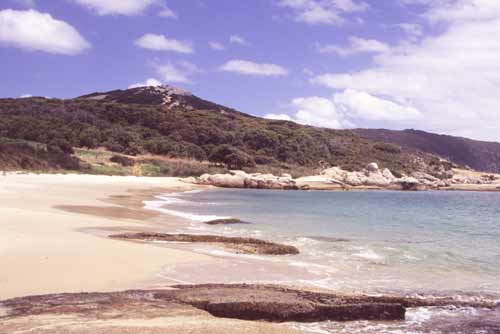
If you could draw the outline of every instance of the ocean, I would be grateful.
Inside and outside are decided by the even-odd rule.
[[[208,253],[221,260],[215,264],[164,268],[165,277],[179,282],[194,283],[216,282],[220,283],[241,282],[274,283],[324,288],[347,293],[452,296],[463,299],[484,299],[500,301],[500,197],[498,193],[476,192],[395,192],[389,191],[347,192],[247,190],[218,189],[159,195],[155,200],[145,202],[146,208],[166,213],[156,219],[158,224],[166,223],[170,214],[183,218],[184,223],[176,226],[177,232],[255,237],[290,244],[300,248],[300,255],[275,257],[267,256],[237,255],[218,249],[200,246],[195,250]],[[498,312],[464,309],[454,310],[430,309],[409,310],[407,322],[400,324],[376,324],[382,327],[370,332],[363,323],[307,325],[311,333],[427,333],[424,328],[439,318],[438,325],[446,325],[448,317],[452,322],[469,317],[480,317],[500,323]],[[217,226],[207,226],[203,221],[227,217],[239,218],[248,224]],[[475,333],[470,329],[463,333]]]

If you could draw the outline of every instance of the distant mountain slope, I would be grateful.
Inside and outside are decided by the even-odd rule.
[[[404,148],[418,150],[438,155],[444,157],[457,164],[468,166],[477,170],[496,173],[500,173],[500,143],[494,142],[477,141],[465,138],[446,135],[441,135],[415,130],[409,130],[399,131],[379,129],[357,129],[353,131],[368,140],[378,141],[396,144]]]

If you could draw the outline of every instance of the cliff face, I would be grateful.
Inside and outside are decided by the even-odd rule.
[[[465,138],[446,135],[442,135],[415,130],[409,130],[399,131],[380,129],[357,129],[353,130],[364,139],[389,143],[398,145],[405,149],[414,150],[435,154],[448,159],[457,164],[467,166],[476,170],[495,173],[500,173],[500,143],[494,142],[477,141]]]

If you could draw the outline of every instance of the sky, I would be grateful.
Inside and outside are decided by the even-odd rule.
[[[500,1],[496,0],[0,0],[0,97],[43,96],[57,98],[69,98],[93,92],[141,86],[167,84],[185,89],[203,98],[261,117],[292,120],[299,123],[332,128],[358,128],[419,129],[483,140],[500,141],[500,37]]]

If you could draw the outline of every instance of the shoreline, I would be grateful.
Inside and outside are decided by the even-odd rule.
[[[159,274],[165,266],[202,265],[216,270],[218,264],[229,262],[224,256],[216,256],[194,250],[195,244],[186,244],[184,248],[168,244],[115,240],[109,237],[111,233],[142,232],[171,232],[173,227],[182,225],[187,219],[172,216],[166,221],[154,220],[162,214],[145,208],[142,202],[166,193],[182,192],[199,189],[213,189],[212,187],[191,185],[176,178],[113,177],[105,176],[10,174],[0,177],[0,213],[8,222],[0,224],[0,266],[8,269],[0,272],[0,329],[22,323],[20,328],[29,329],[46,326],[52,322],[64,324],[68,317],[75,317],[72,323],[86,322],[90,333],[101,333],[100,327],[109,329],[106,333],[120,333],[120,330],[156,327],[180,333],[193,329],[195,333],[203,333],[208,327],[219,333],[232,333],[235,326],[244,326],[246,333],[293,333],[304,332],[289,324],[259,323],[237,319],[219,318],[208,312],[173,308],[173,312],[138,321],[145,315],[125,312],[121,321],[81,319],[79,314],[53,312],[48,316],[34,316],[27,313],[11,319],[1,319],[10,313],[1,302],[16,300],[35,300],[34,295],[51,300],[59,298],[56,294],[61,293],[81,302],[88,296],[86,292],[98,291],[101,297],[128,294],[123,290],[140,289],[146,296],[159,290],[170,291],[179,283],[188,284]],[[336,290],[296,286],[297,291],[316,290],[328,293],[340,293]],[[223,295],[228,294],[229,298],[236,298],[230,290],[231,284],[219,284]],[[65,333],[63,330],[46,331],[52,333]],[[348,298],[360,297],[353,292]],[[118,308],[110,312],[121,312]],[[255,285],[259,289],[265,285]],[[247,303],[246,299],[237,302]],[[200,321],[206,325],[200,327]],[[198,285],[195,290],[204,286]]]

